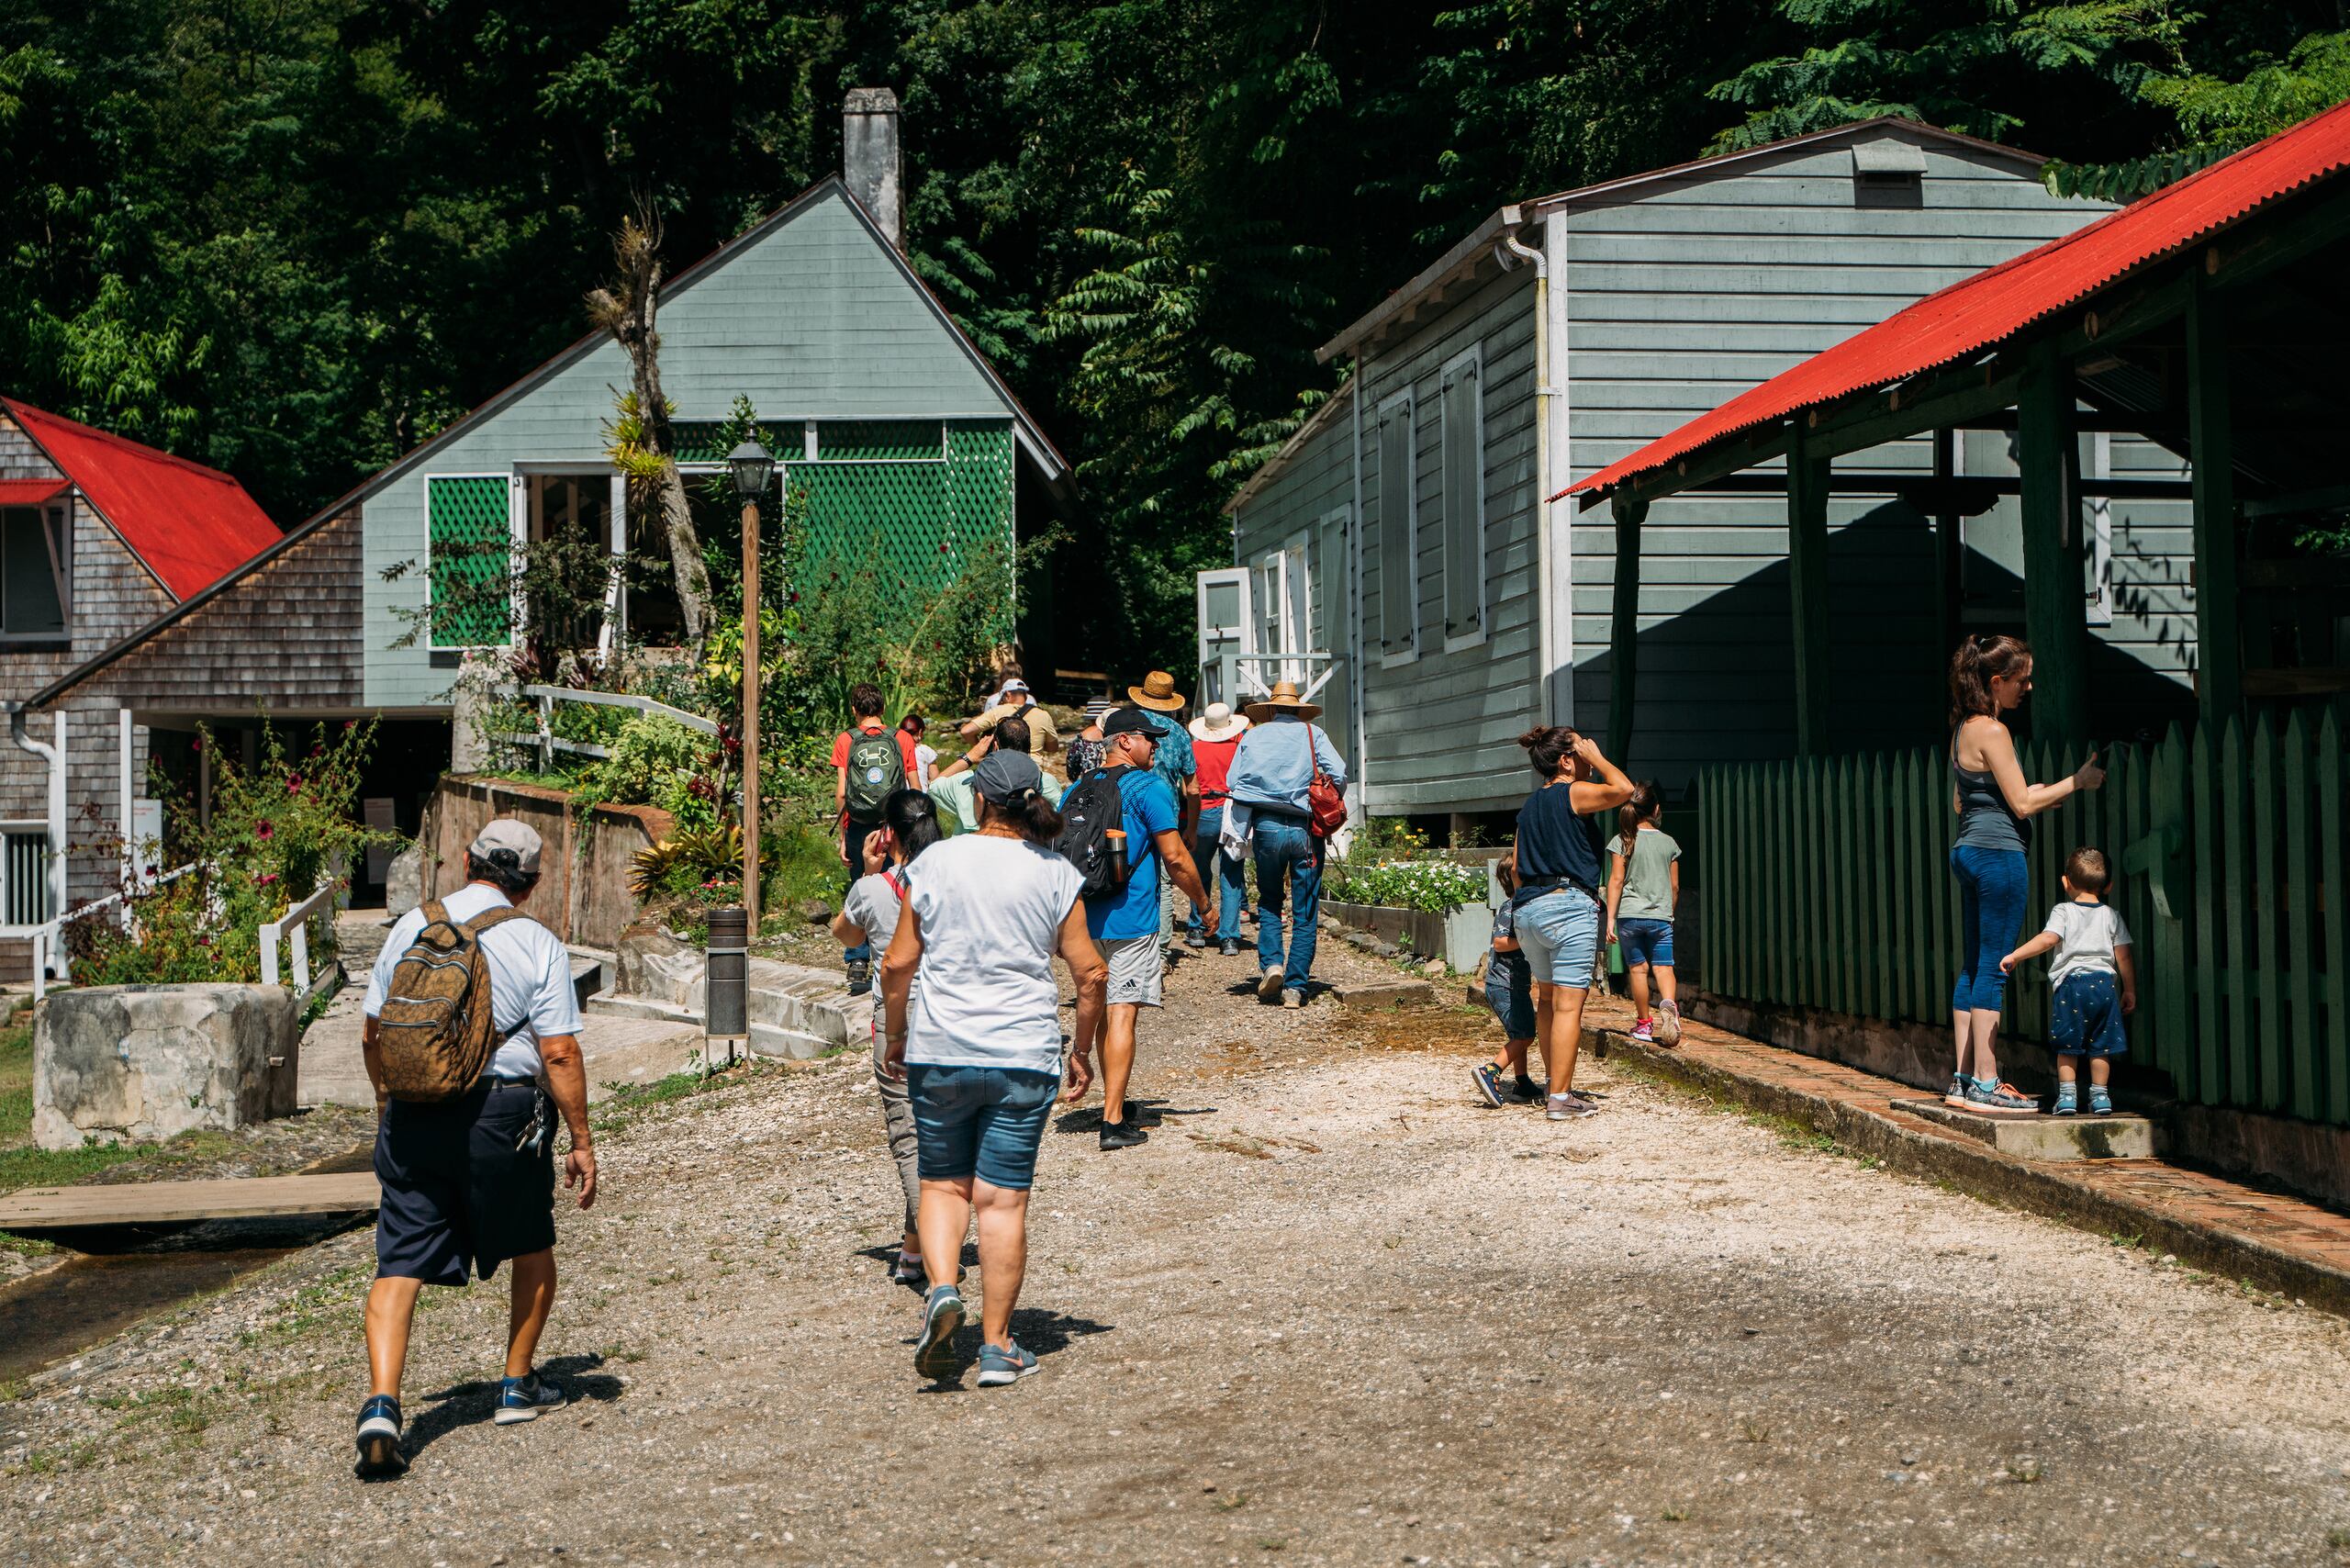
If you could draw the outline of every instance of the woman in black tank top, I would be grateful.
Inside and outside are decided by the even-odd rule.
[[[1513,898],[1520,948],[1527,957],[1533,983],[1538,1040],[1550,1079],[1548,1114],[1554,1121],[1592,1114],[1595,1103],[1572,1091],[1584,1002],[1595,966],[1599,924],[1600,855],[1586,816],[1619,807],[1630,799],[1636,786],[1589,738],[1565,727],[1537,727],[1518,738],[1542,783],[1518,813],[1516,846],[1518,888]]]

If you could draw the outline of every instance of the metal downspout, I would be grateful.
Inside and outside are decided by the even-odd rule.
[[[1549,722],[1561,722],[1561,704],[1558,689],[1560,668],[1552,540],[1552,410],[1557,384],[1551,374],[1548,260],[1544,251],[1526,244],[1517,237],[1521,222],[1512,222],[1494,247],[1496,259],[1505,269],[1514,268],[1513,257],[1534,267],[1534,366],[1536,402],[1535,527],[1538,573],[1538,680],[1542,711]]]

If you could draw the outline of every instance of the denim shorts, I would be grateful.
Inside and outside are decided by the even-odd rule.
[[[1538,1035],[1528,963],[1521,952],[1492,952],[1484,983],[1484,996],[1511,1039],[1532,1039]]]
[[[916,1128],[919,1176],[925,1181],[979,1180],[1002,1189],[1026,1190],[1032,1185],[1041,1138],[1058,1088],[1058,1074],[1033,1070],[969,1066],[907,1064],[908,1095]]]
[[[1586,990],[1593,979],[1601,924],[1599,905],[1590,893],[1571,884],[1545,891],[1516,907],[1516,930],[1534,982]]]
[[[1627,967],[1662,965],[1668,968],[1673,965],[1673,923],[1668,920],[1640,917],[1626,917],[1618,920],[1617,928],[1622,958]]]

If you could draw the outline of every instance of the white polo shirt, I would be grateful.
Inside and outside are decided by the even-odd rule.
[[[479,942],[489,969],[494,1026],[508,1031],[485,1070],[500,1076],[538,1079],[543,1070],[537,1041],[549,1036],[578,1034],[581,1027],[570,970],[569,953],[559,937],[537,920],[509,921],[482,933]],[[427,922],[421,905],[396,922],[372,970],[362,1010],[369,1019],[379,1016],[398,962]],[[459,923],[510,902],[501,891],[486,884],[469,883],[441,900],[449,918]]]

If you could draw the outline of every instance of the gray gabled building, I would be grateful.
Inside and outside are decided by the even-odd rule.
[[[2048,193],[2037,156],[1904,120],[1885,118],[1504,207],[1323,348],[1322,358],[1350,362],[1348,381],[1234,498],[1235,566],[1201,576],[1203,688],[1259,672],[1328,678],[1321,699],[1378,815],[1469,816],[1515,808],[1528,783],[1515,735],[1543,718],[1606,734],[1619,646],[1635,653],[1639,676],[1626,765],[1678,790],[1703,762],[1789,756],[1795,723],[1783,498],[1731,490],[1673,498],[1648,516],[1633,602],[1617,602],[1615,527],[1607,513],[1543,498],[1921,297],[2095,220],[2108,207]],[[1955,560],[1943,558],[1930,503],[1885,485],[1837,496],[1831,513],[1839,749],[1939,737],[1941,667],[1954,630],[2020,626],[2022,601],[2010,431],[1954,431],[1946,465],[1977,483]],[[2103,657],[2135,677],[2112,723],[2144,723],[2187,700],[2192,622],[2184,505],[2144,498],[2083,500],[2096,568],[2084,583]],[[2105,478],[2179,476],[2178,460],[2136,439],[2083,440],[2083,491]],[[1930,479],[1936,459],[1929,442],[1874,453],[1866,468]]]

